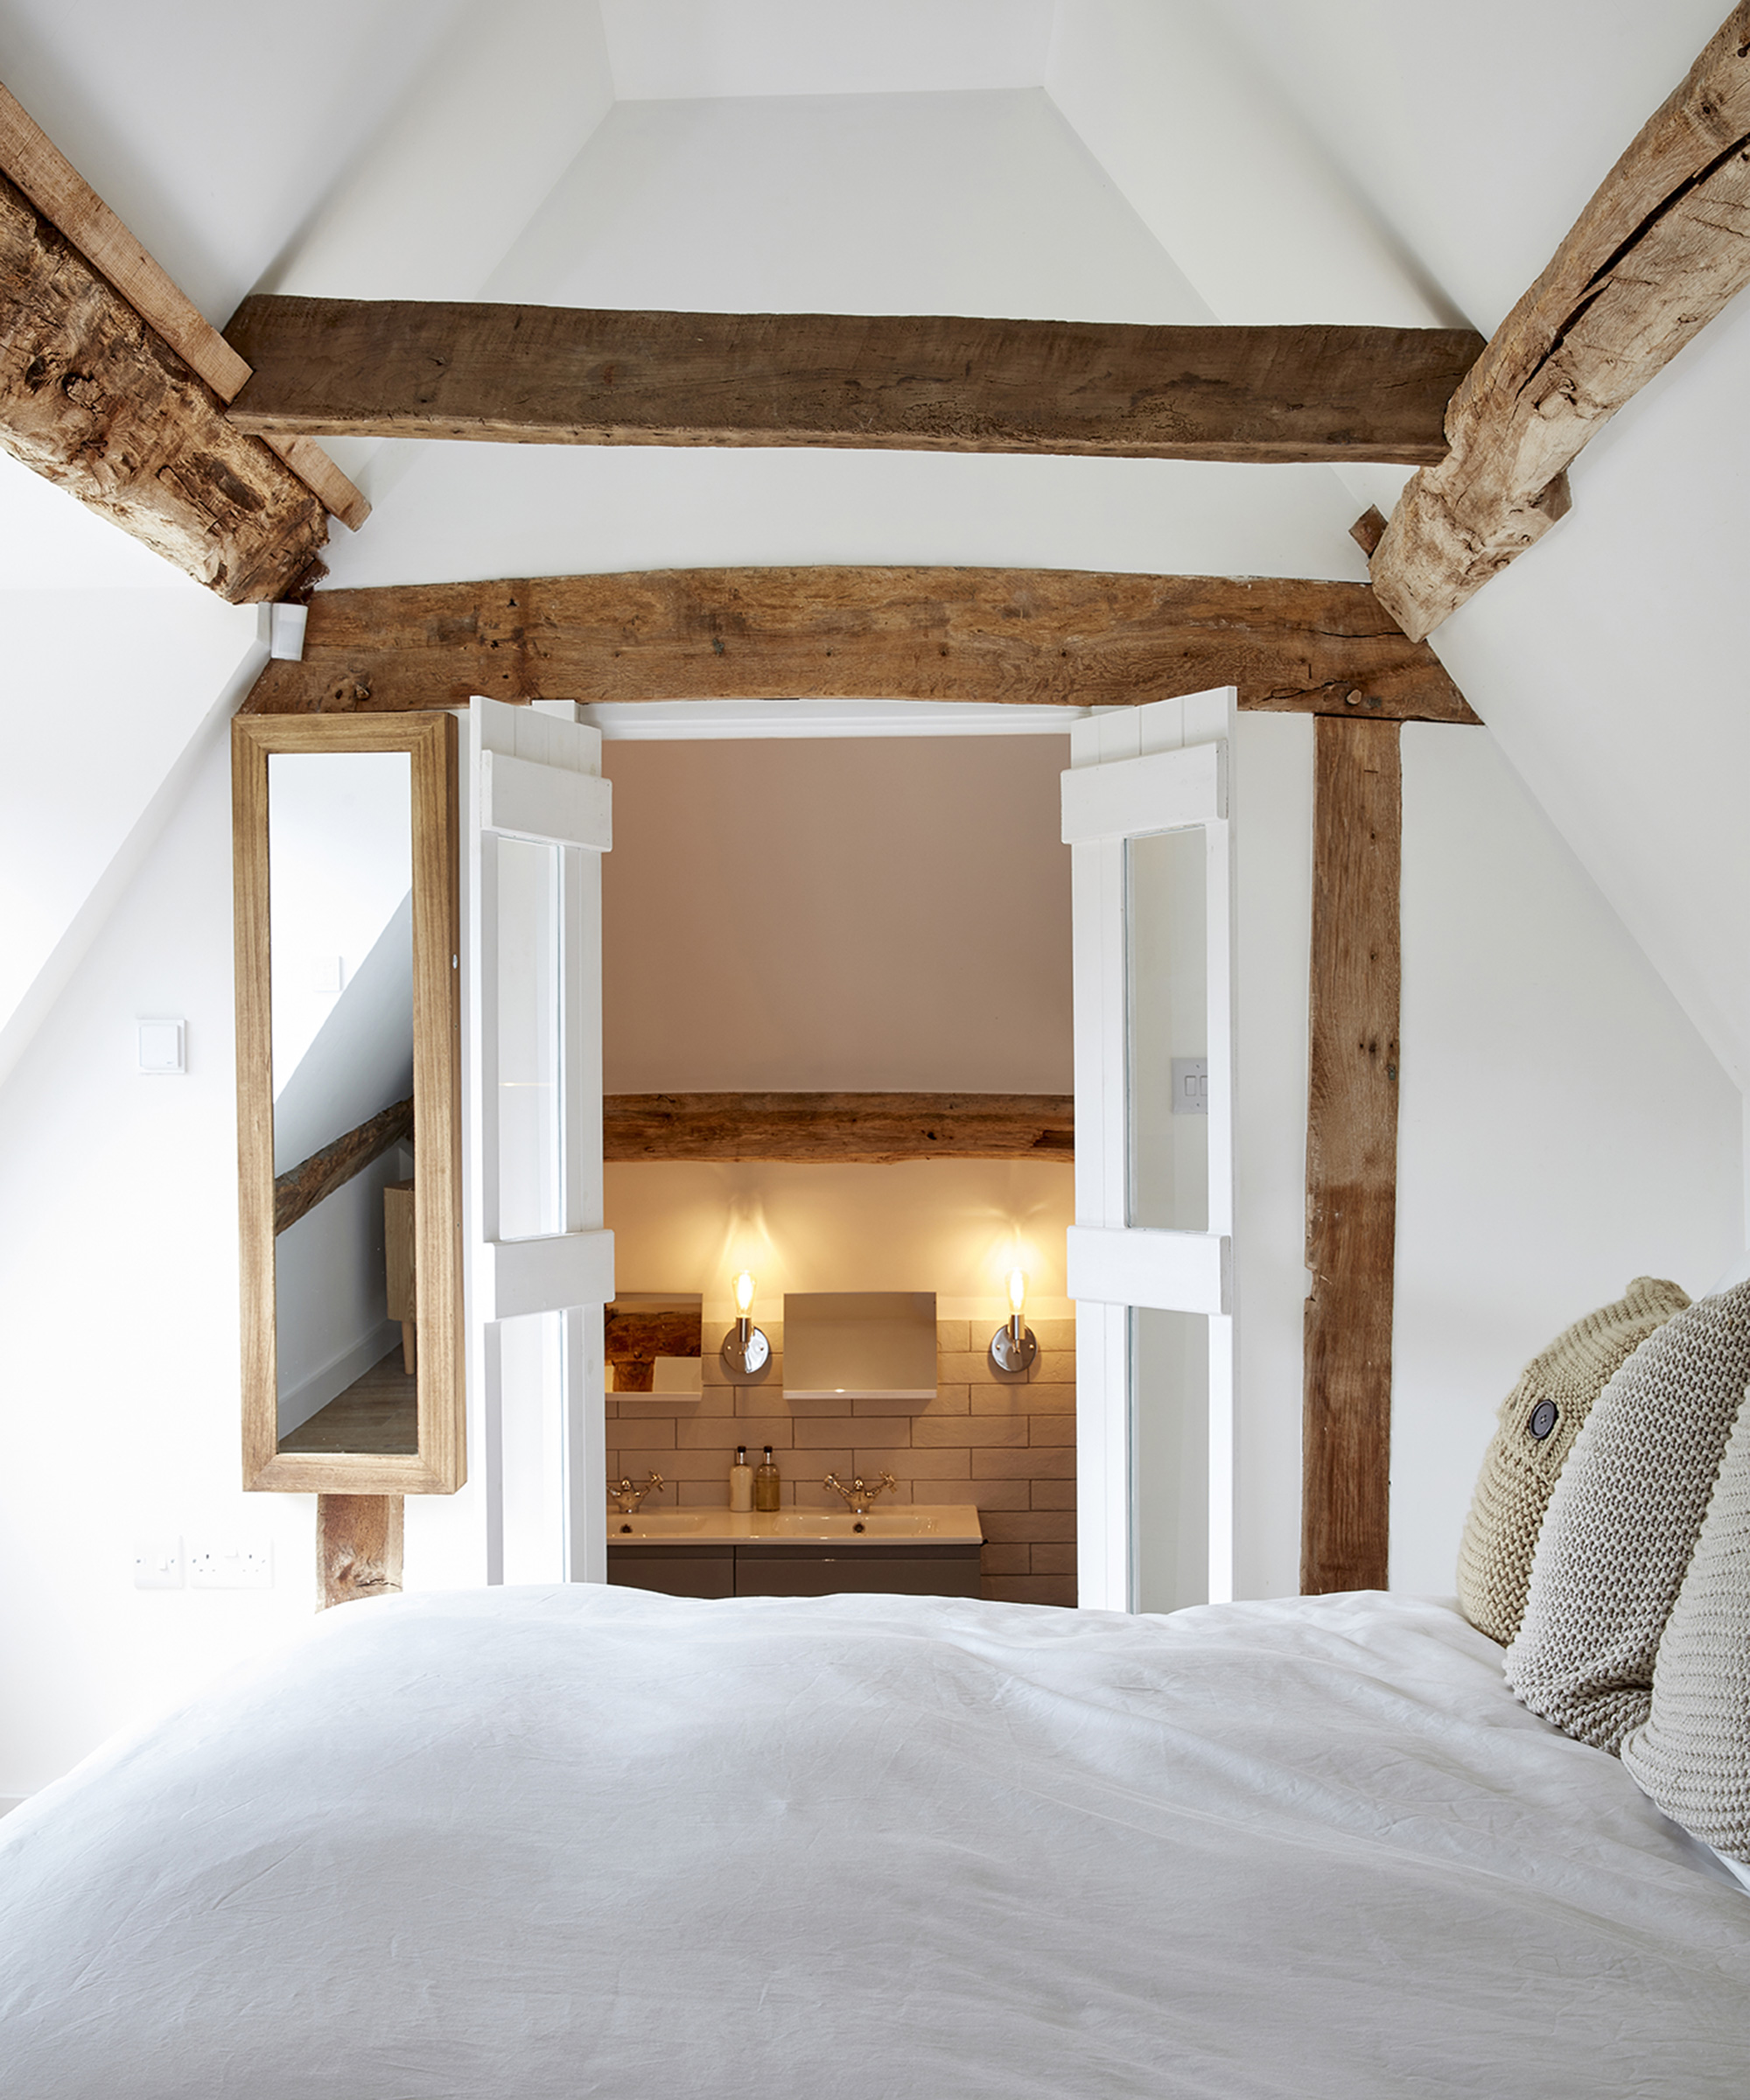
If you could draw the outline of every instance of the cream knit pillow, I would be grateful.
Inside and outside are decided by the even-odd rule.
[[[1727,1439],[1750,1380],[1750,1283],[1696,1302],[1652,1334],[1607,1384],[1586,1418],[1557,1484],[1534,1556],[1523,1622],[1505,1658],[1506,1681],[1527,1706],[1576,1738],[1613,1751],[1649,1715],[1654,1665],[1661,1638],[1691,1558]]]
[[[1553,1489],[1580,1426],[1605,1385],[1642,1341],[1690,1300],[1675,1283],[1642,1276],[1631,1281],[1623,1297],[1572,1324],[1530,1362],[1499,1410],[1497,1429],[1484,1458],[1460,1549],[1457,1584],[1461,1607],[1474,1626],[1504,1645],[1513,1640],[1522,1622],[1534,1549]]]
[[[1653,1682],[1650,1718],[1622,1741],[1621,1760],[1638,1783],[1662,1810],[1718,1852],[1750,1863],[1750,1404],[1740,1410],[1693,1558],[1661,1642]]]

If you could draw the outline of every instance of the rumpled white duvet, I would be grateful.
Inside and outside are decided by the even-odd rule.
[[[1370,1594],[1200,1609],[1162,1619],[882,1597],[690,1603],[618,1588],[564,1587],[388,1598],[326,1614],[308,1639],[97,1756],[0,1824],[0,2092],[25,2100],[532,2100],[598,2094],[620,2100],[960,2100],[961,2096],[1195,2096],[1229,2100],[1750,2095],[1750,1894],[1648,1804],[1615,1759],[1555,1734],[1506,1693],[1497,1649],[1442,1603]]]

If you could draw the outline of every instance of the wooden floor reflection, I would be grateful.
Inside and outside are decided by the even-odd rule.
[[[278,1449],[286,1452],[400,1454],[417,1452],[416,1380],[403,1370],[401,1348],[398,1345],[349,1387],[301,1424],[280,1437]]]

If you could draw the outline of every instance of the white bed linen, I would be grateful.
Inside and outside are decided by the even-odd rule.
[[[490,2100],[602,2094],[618,2100],[960,2100],[961,2096],[1208,2096],[1210,2100],[1732,2096],[1750,2093],[1750,1900],[1712,1857],[1653,1810],[1614,1759],[1556,1734],[1505,1692],[1498,1649],[1441,1603],[1370,1594],[1194,1610],[1165,1619],[885,1597],[691,1602],[579,1586],[391,1598],[327,1614],[307,1640],[97,1756],[0,1824],[0,2092],[20,2100]]]

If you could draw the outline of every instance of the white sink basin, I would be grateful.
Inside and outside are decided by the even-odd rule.
[[[977,1510],[972,1506],[928,1505],[876,1509],[860,1518],[847,1510],[783,1510],[774,1513],[737,1513],[723,1509],[680,1510],[660,1508],[627,1516],[610,1508],[606,1519],[608,1544],[785,1544],[796,1546],[832,1542],[849,1545],[922,1542],[942,1545],[972,1544],[983,1537]]]
[[[861,1537],[875,1540],[926,1539],[939,1536],[941,1529],[936,1510],[923,1508],[875,1509],[859,1518],[848,1511],[783,1511],[768,1519],[774,1537],[840,1540]]]
[[[717,1513],[707,1511],[655,1510],[625,1516],[611,1508],[607,1519],[609,1540],[682,1541],[701,1534],[718,1524]]]

